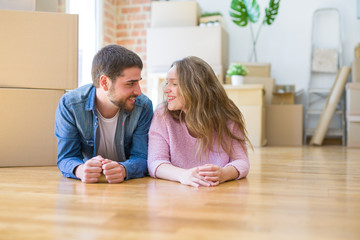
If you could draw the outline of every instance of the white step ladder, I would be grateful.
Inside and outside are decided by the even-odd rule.
[[[338,71],[342,65],[342,51],[341,28],[341,20],[339,11],[334,8],[323,8],[315,11],[313,15],[312,29],[311,66],[310,76],[307,93],[305,118],[304,121],[304,145],[306,145],[309,137],[313,136],[316,126],[326,102],[326,100],[336,79]],[[326,133],[325,138],[341,138],[343,146],[345,143],[345,98],[343,93]]]

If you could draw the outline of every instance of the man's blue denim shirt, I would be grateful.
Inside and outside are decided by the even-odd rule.
[[[95,88],[91,83],[66,93],[61,99],[56,110],[55,121],[55,135],[58,141],[57,148],[58,146],[57,166],[65,177],[77,178],[74,174],[74,168],[95,156],[99,145],[98,119],[97,115],[95,95]],[[153,109],[151,100],[143,94],[136,98],[133,111],[129,112],[121,111],[119,115],[115,137],[115,141],[119,162],[126,168],[126,180],[130,179],[143,177],[147,175],[148,133],[153,113]]]

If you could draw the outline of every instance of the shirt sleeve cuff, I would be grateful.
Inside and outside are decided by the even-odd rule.
[[[238,161],[234,161],[225,165],[225,167],[229,166],[233,166],[238,172],[239,174],[237,178],[234,180],[237,180],[243,178],[247,176],[249,171],[249,164],[246,163],[239,160]]]

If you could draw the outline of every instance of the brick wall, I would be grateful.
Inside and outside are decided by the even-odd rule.
[[[144,69],[142,73],[143,79],[141,82],[141,86],[144,93],[147,93],[147,83],[146,78],[147,74],[146,67],[146,30],[150,25],[150,12],[151,0],[104,0],[103,13],[104,19],[103,31],[104,35],[103,42],[104,46],[111,43],[115,43],[123,46],[137,53],[143,61],[144,65]]]
[[[103,46],[113,43],[116,43],[116,14],[117,16],[116,0],[103,0],[103,14],[102,12],[103,18]]]
[[[61,13],[65,13],[65,0],[58,0],[57,12]]]
[[[137,53],[142,59],[144,64],[144,68],[142,72],[143,80],[141,82],[141,86],[144,93],[147,93],[147,83],[146,79],[147,73],[147,67],[146,62],[147,58],[146,53],[146,30],[150,25],[150,18],[151,0],[102,0],[103,4],[102,9],[103,9],[102,44],[103,46],[116,43],[125,47]],[[58,0],[58,12],[65,12],[65,0]]]

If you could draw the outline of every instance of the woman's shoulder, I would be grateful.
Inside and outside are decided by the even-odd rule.
[[[241,137],[243,137],[241,126],[239,124],[232,120],[228,120],[227,123],[228,128],[232,133]]]
[[[153,119],[152,121],[155,122],[159,122],[163,124],[168,123],[172,118],[168,112],[166,110],[166,106],[165,104],[161,104],[157,106],[154,112]]]
[[[159,104],[156,108],[154,112],[154,117],[166,117],[164,116],[169,115],[165,113],[166,107],[164,103],[163,104]]]
[[[151,121],[161,124],[165,125],[168,127],[172,127],[181,125],[181,123],[173,117],[171,113],[167,110],[167,105],[164,103],[157,106],[154,112],[153,120]]]

